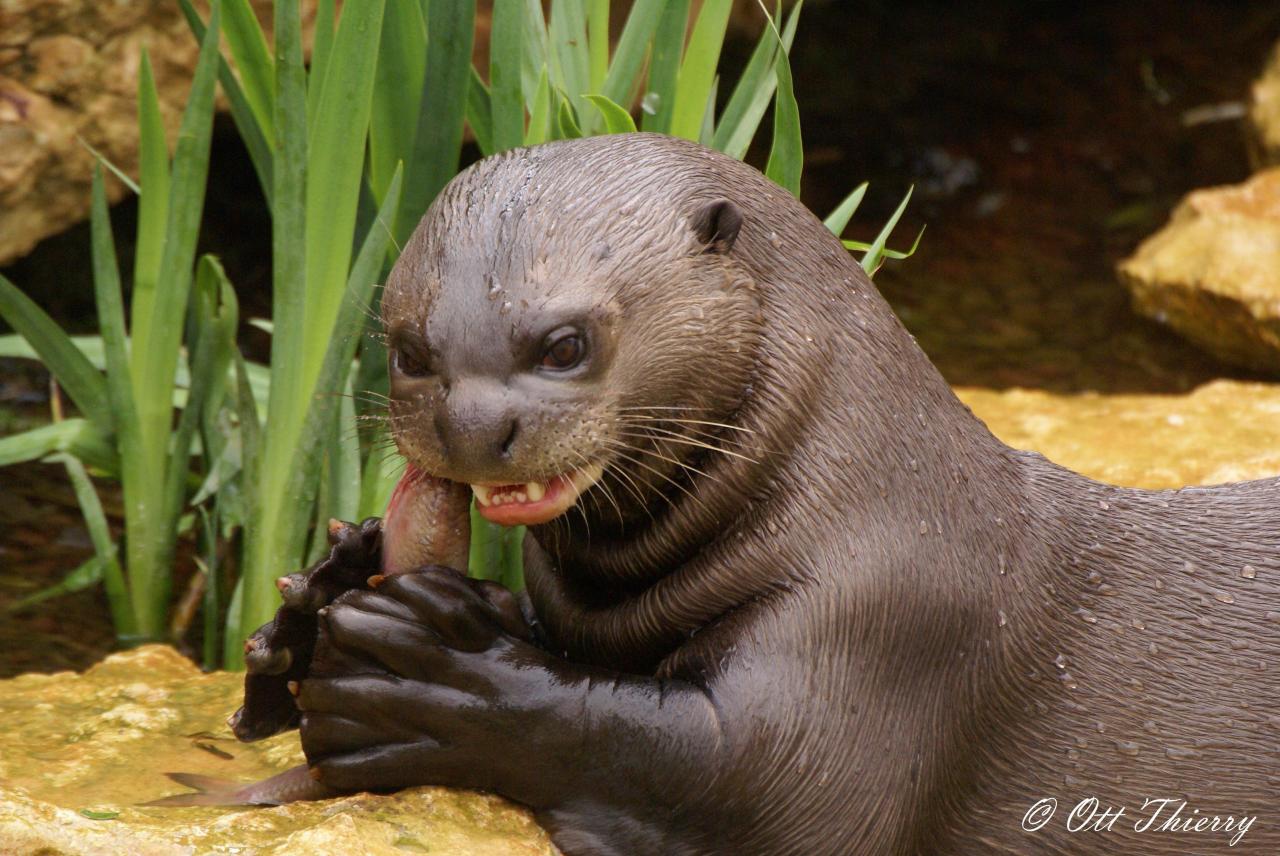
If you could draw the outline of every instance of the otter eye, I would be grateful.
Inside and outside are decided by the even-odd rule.
[[[429,375],[431,371],[427,360],[418,350],[410,346],[402,344],[391,349],[391,358],[393,370],[409,377],[423,377]]]
[[[544,350],[540,365],[544,368],[555,370],[566,370],[577,366],[583,359],[585,352],[585,344],[581,335],[576,332],[557,332],[548,337],[548,343]]]

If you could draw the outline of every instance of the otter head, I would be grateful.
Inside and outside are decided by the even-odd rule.
[[[577,505],[590,526],[651,515],[660,496],[676,502],[722,424],[730,422],[750,383],[762,323],[753,281],[734,253],[744,216],[709,172],[715,166],[694,147],[673,150],[669,140],[640,136],[584,139],[519,150],[480,162],[457,177],[438,197],[407,244],[387,283],[382,305],[388,342],[391,385],[390,424],[399,449],[414,465],[434,475],[473,486],[481,515],[509,525],[545,523]]]

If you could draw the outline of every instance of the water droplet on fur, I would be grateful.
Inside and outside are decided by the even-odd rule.
[[[1150,733],[1158,733],[1159,729],[1156,723],[1152,720],[1148,720],[1143,723],[1143,728]]]
[[[1234,638],[1229,641],[1230,648],[1237,651],[1244,650],[1249,647],[1249,643],[1247,639],[1239,638]]]
[[[1104,500],[1100,500],[1098,504],[1100,509],[1105,510],[1110,510],[1110,505]]]
[[[1154,588],[1158,590],[1163,590],[1165,587],[1163,580],[1159,577],[1154,577]]]
[[[1077,736],[1075,739],[1075,743],[1077,747],[1082,748],[1087,748],[1089,744],[1087,738],[1082,736]]]
[[[921,520],[919,524],[919,532],[922,536],[928,534],[928,526],[927,521]]]
[[[1001,576],[1007,575],[1007,562],[1004,554],[999,554],[998,559],[998,571]]]
[[[1137,743],[1130,741],[1115,741],[1115,745],[1118,752],[1123,755],[1130,757],[1135,757],[1140,753],[1140,748]]]
[[[1059,654],[1053,661],[1056,667],[1060,670],[1065,670],[1067,666],[1067,659],[1064,654]]]
[[[1058,677],[1061,682],[1069,689],[1074,689],[1078,688],[1078,683],[1069,672],[1063,671]]]
[[[1148,646],[1148,652],[1150,656],[1157,656],[1159,653],[1159,649],[1157,643],[1153,641]]]
[[[1225,592],[1218,592],[1214,594],[1215,600],[1225,604],[1231,604],[1235,602],[1235,598],[1232,594]]]
[[[1081,608],[1075,611],[1085,623],[1092,624],[1096,624],[1098,620],[1097,616],[1091,611],[1085,608]]]
[[[1136,618],[1131,620],[1131,625],[1133,629],[1140,630],[1146,630],[1146,624],[1140,619]]]
[[[1008,624],[1006,613],[1001,609],[998,613],[998,627],[1004,627]]]
[[[1251,565],[1247,564],[1241,569],[1240,576],[1246,579],[1252,579],[1256,578],[1257,574],[1256,568]]]

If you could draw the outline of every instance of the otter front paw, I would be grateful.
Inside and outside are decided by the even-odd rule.
[[[532,633],[515,596],[496,583],[468,578],[453,570],[437,566],[378,580],[374,592],[349,592],[320,613],[320,637],[311,673],[301,685],[302,745],[321,782],[343,789],[382,789],[429,783],[495,789],[521,767],[519,747],[525,735],[521,705],[539,703],[549,655],[531,643]],[[374,666],[374,672],[352,673],[351,662]]]
[[[378,574],[381,568],[382,528],[379,518],[368,518],[359,525],[332,520],[328,533],[331,549],[328,556],[307,570],[279,578],[276,583],[284,602],[272,620],[258,629],[245,643],[246,674],[244,704],[227,722],[237,738],[247,742],[265,738],[297,725],[301,715],[288,686],[305,677],[309,672],[317,638],[317,612],[347,591],[367,589],[370,576]]]

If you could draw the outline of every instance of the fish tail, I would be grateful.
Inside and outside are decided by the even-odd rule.
[[[242,789],[244,784],[199,774],[179,772],[170,772],[165,774],[168,778],[181,785],[192,788],[194,792],[174,795],[143,803],[143,806],[161,806],[165,807],[247,805]]]

